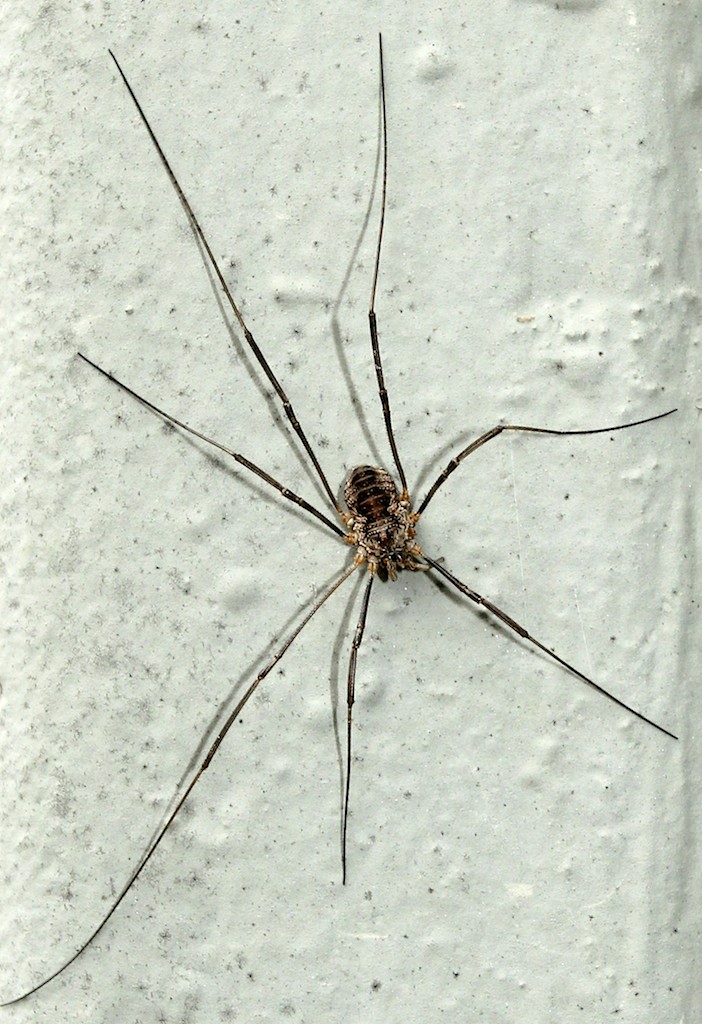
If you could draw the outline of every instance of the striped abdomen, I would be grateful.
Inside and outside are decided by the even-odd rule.
[[[400,499],[396,486],[390,474],[385,469],[365,465],[354,468],[350,473],[344,486],[344,498],[348,508],[354,517],[360,517],[370,525],[384,521],[391,513],[391,507]]]
[[[412,512],[407,494],[400,494],[392,477],[387,470],[366,465],[357,467],[350,472],[344,487],[344,496],[350,515],[347,521],[351,529],[347,539],[357,547],[357,561],[367,563],[369,571],[378,574],[380,580],[395,579],[399,571],[406,569],[414,571],[426,567],[418,561],[422,553],[414,540],[417,515]]]

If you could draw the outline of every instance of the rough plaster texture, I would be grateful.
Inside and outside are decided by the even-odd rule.
[[[702,52],[697,3],[577,2],[236,4],[128,3],[15,5],[4,29],[3,342],[2,996],[9,998],[50,972],[84,940],[124,881],[197,756],[212,719],[349,555],[332,537],[165,427],[75,359],[78,348],[177,415],[244,452],[308,498],[322,500],[240,355],[182,212],[106,53],[116,50],[191,198],[256,335],[285,383],[335,485],[356,462],[387,460],[365,325],[376,220],[362,233],[377,149],[377,30],[384,30],[391,139],[390,198],[378,313],[398,436],[413,488],[421,493],[452,451],[500,420],[565,428],[607,425],[679,406],[677,416],[640,430],[578,441],[503,437],[474,456],[439,494],[421,526],[425,548],[607,687],[680,733],[678,745],[633,720],[422,577],[376,589],[359,668],[349,885],[339,885],[340,761],[332,724],[358,601],[349,585],[309,627],[237,726],[158,855],[93,949],[35,998],[2,1012],[6,1021],[175,1022],[543,1022],[690,1024],[700,1021],[699,624],[694,601],[698,474]]]

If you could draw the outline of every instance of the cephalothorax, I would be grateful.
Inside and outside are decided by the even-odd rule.
[[[348,512],[340,506],[288,397],[242,315],[205,234],[168,161],[121,67],[111,55],[211,266],[245,342],[274,391],[321,487],[327,507],[325,512],[292,491],[245,456],[169,414],[79,352],[82,360],[162,419],[231,458],[283,498],[320,522],[343,542],[357,548],[354,558],[309,608],[237,700],[164,824],[160,827],[116,899],[83,945],[50,976],[10,1002],[16,1002],[43,987],[75,961],[105,926],[145,868],[231,728],[252,696],[311,620],[337,590],[365,563],[367,579],[349,656],[347,682],[346,772],[341,845],[342,877],[346,881],[347,832],[352,759],[352,708],[354,703],[357,656],[363,637],[374,579],[395,580],[402,570],[431,572],[581,680],[608,699],[665,735],[675,738],[674,734],[600,686],[533,636],[502,609],[464,583],[439,560],[421,550],[415,539],[416,524],[441,486],[469,455],[506,431],[552,435],[587,435],[617,431],[661,419],[675,409],[629,423],[596,429],[568,430],[504,424],[491,428],[451,458],[414,511],[392,425],[388,393],[384,381],[375,307],[386,201],[387,169],[387,130],[382,53],[380,46],[380,86],[383,160],[381,210],[369,313],[370,337],[380,402],[400,488],[386,469],[360,464],[346,478],[344,494]]]
[[[428,566],[419,560],[423,552],[415,541],[415,527],[420,515],[411,511],[411,503],[406,490],[400,493],[390,473],[383,468],[364,465],[354,468],[348,475],[344,488],[344,499],[350,512],[343,517],[350,531],[347,537],[348,542],[357,547],[357,564],[367,563],[368,570],[385,582],[388,578],[395,580],[400,570],[425,570]]]

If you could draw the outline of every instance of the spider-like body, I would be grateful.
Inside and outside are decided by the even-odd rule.
[[[505,626],[610,701],[672,739],[675,735],[602,687],[533,636],[505,611],[460,580],[440,560],[422,551],[415,539],[415,526],[440,487],[468,456],[506,431],[561,436],[603,434],[649,423],[670,415],[675,409],[629,423],[592,429],[568,430],[502,423],[484,433],[452,457],[414,511],[391,422],[390,402],[384,380],[375,306],[386,201],[387,169],[387,131],[382,54],[380,47],[380,82],[383,162],[380,223],[369,312],[369,328],[379,396],[399,486],[387,469],[366,465],[356,466],[348,475],[342,492],[348,510],[341,507],[284,389],[247,326],[214,253],[118,61],[111,55],[175,190],[244,339],[274,391],[320,483],[328,505],[325,512],[291,490],[245,456],[171,415],[79,352],[80,358],[151,412],[228,457],[355,549],[356,555],[318,597],[243,692],[218,731],[205,756],[150,843],[124,887],[81,947],[50,975],[2,1007],[16,1003],[41,989],[73,963],[104,928],[152,857],[177,815],[251,697],[317,612],[362,565],[367,565],[366,583],[349,657],[347,683],[346,762],[341,850],[342,882],[346,882],[346,857],[352,754],[352,709],[355,698],[356,667],[375,578],[396,580],[402,570],[430,572]]]
[[[420,515],[412,512],[409,496],[406,491],[400,493],[390,473],[383,468],[364,465],[354,468],[348,475],[344,488],[344,499],[349,511],[343,518],[350,531],[346,537],[348,542],[357,547],[357,564],[367,563],[369,572],[377,575],[381,580],[396,579],[398,571],[407,570],[415,571],[427,569],[426,563],[419,561],[423,553],[415,540],[415,527]]]

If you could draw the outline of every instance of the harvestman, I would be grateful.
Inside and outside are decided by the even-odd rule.
[[[344,486],[345,511],[338,502],[284,390],[244,320],[203,231],[115,55],[109,52],[178,196],[246,342],[275,393],[320,482],[331,507],[342,526],[239,453],[218,442],[161,409],[80,353],[82,360],[165,421],[227,455],[336,534],[340,540],[356,549],[352,560],[316,602],[252,682],[225,721],[197,771],[112,906],[79,950],[52,974],[24,994],[1,1005],[9,1006],[40,990],[75,961],[102,930],[142,872],[249,699],[321,607],[363,564],[367,567],[367,579],[349,657],[347,681],[346,763],[341,835],[342,882],[347,882],[347,833],[352,757],[352,718],[357,658],[364,631],[374,579],[394,581],[403,570],[434,572],[472,602],[484,608],[506,626],[606,698],[665,735],[677,740],[676,735],[613,695],[548,648],[505,612],[458,579],[449,569],[422,550],[416,539],[416,525],[439,488],[470,454],[505,431],[567,436],[607,433],[656,421],[674,413],[675,409],[638,421],[590,430],[559,430],[510,424],[493,427],[455,455],[438,476],[417,508],[413,506],[392,425],[390,403],[384,380],[376,318],[375,305],[386,205],[387,179],[387,127],[382,42],[379,37],[380,93],[383,161],[381,207],[369,312],[370,339],[386,432],[400,488],[387,469],[361,465],[350,471]]]

